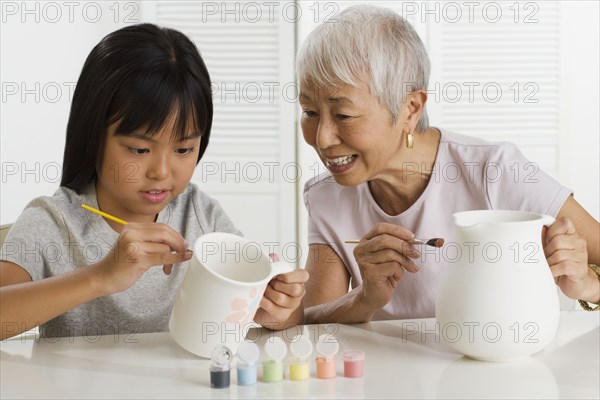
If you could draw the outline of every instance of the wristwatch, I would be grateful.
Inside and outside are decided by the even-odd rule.
[[[587,301],[579,300],[578,300],[580,305],[584,310],[589,311],[599,311],[600,309],[600,304],[596,305],[593,309]],[[588,267],[593,270],[596,274],[599,280],[600,280],[600,266],[593,264],[588,264]]]

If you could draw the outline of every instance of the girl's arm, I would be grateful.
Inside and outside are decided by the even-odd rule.
[[[123,229],[116,244],[106,257],[97,263],[65,274],[32,282],[28,273],[18,265],[8,262],[0,262],[0,306],[1,340],[16,335],[48,321],[73,308],[99,297],[124,291],[130,287],[152,266],[164,265],[165,273],[170,273],[171,265],[189,260],[193,255],[187,251],[183,237],[167,225],[154,223],[128,223]]]
[[[33,282],[27,271],[12,262],[0,262],[0,303],[2,311],[0,318],[2,340],[31,329],[60,315],[69,310],[103,295],[103,291],[94,276],[94,267],[80,269],[61,275]]]

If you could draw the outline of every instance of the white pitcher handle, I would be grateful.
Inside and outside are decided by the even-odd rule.
[[[280,274],[284,274],[290,272],[291,272],[296,269],[295,266],[283,261],[274,261],[276,262],[272,262],[272,276],[274,276]]]
[[[542,215],[542,222],[544,226],[549,227],[557,220],[553,217],[548,215]]]

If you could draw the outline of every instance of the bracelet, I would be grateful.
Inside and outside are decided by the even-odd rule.
[[[600,304],[596,305],[593,309],[587,301],[579,300],[578,301],[579,303],[582,308],[587,311],[599,311],[600,309]],[[600,268],[598,265],[592,264],[588,264],[588,267],[593,270],[596,274],[599,280],[600,280]]]

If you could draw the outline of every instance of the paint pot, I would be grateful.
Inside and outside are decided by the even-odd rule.
[[[305,336],[299,335],[294,338],[290,344],[290,351],[294,357],[290,362],[290,380],[305,380],[310,378],[310,369],[309,358],[313,350],[313,343]]]
[[[230,366],[233,355],[230,349],[225,346],[216,346],[211,353],[211,360],[212,362],[209,368],[210,372],[210,378],[211,388],[228,388],[230,385]]]
[[[277,382],[283,380],[283,360],[287,353],[287,346],[281,338],[277,337],[273,337],[264,344],[264,349],[269,359],[262,363],[263,373],[263,382]]]
[[[317,351],[320,355],[316,359],[316,372],[317,378],[326,379],[334,378],[337,376],[336,357],[339,350],[339,342],[332,334],[324,334],[319,336],[316,347]]]
[[[364,376],[364,364],[365,352],[358,350],[350,350],[344,352],[343,356],[344,362],[344,376],[351,378],[358,378]]]
[[[257,362],[260,356],[260,351],[255,342],[244,341],[239,345],[237,356],[238,360],[237,365],[237,381],[238,385],[247,386],[253,385],[257,383]]]

